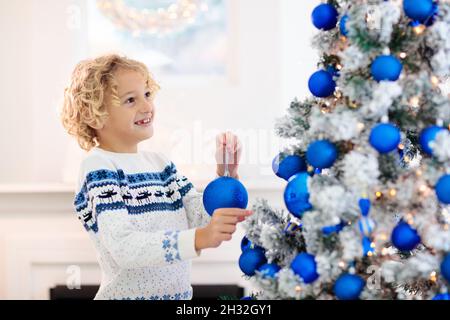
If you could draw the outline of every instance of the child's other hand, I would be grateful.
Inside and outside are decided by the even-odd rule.
[[[222,208],[215,210],[208,225],[202,228],[197,228],[195,236],[195,249],[199,250],[207,248],[217,248],[222,242],[231,240],[233,234],[236,230],[236,224],[246,219],[244,218],[254,213],[250,210],[235,208]]]
[[[236,135],[231,132],[227,131],[228,132],[221,133],[216,136],[216,154],[215,154],[217,165],[217,169],[216,171],[219,176],[223,176],[225,172],[225,152],[228,157],[228,170],[231,177],[238,179],[238,167],[241,155],[241,143],[239,139]]]

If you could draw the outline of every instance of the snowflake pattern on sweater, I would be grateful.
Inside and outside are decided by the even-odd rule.
[[[77,215],[94,243],[102,273],[102,281],[95,299],[189,299],[193,296],[190,281],[191,259],[201,255],[195,249],[195,228],[206,225],[210,218],[203,206],[201,193],[197,192],[190,181],[184,176],[178,173],[175,165],[161,154],[152,152],[128,153],[117,153],[106,151],[97,147],[92,149],[81,165],[78,187],[74,202]]]

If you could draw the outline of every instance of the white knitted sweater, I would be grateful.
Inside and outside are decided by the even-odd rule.
[[[161,154],[153,152],[117,153],[108,151],[95,147],[88,154],[81,164],[78,187],[74,203],[77,214],[91,238],[96,249],[102,273],[100,288],[94,299],[192,299],[192,290],[190,279],[191,259],[199,256],[200,252],[195,250],[195,228],[206,225],[210,218],[203,206],[201,193],[196,192],[192,184],[186,177],[178,173],[174,164]]]

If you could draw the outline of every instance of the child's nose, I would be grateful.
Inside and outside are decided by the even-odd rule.
[[[145,101],[142,106],[141,108],[141,112],[146,113],[152,113],[154,108],[153,102],[151,101]]]

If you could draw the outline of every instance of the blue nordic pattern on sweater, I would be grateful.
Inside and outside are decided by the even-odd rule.
[[[164,237],[162,243],[162,247],[165,251],[165,261],[171,263],[175,262],[176,261],[181,261],[180,255],[178,249],[178,239],[179,231],[169,231],[165,232]]]
[[[129,297],[121,299],[123,300],[173,300],[190,299],[192,292],[190,291],[184,291],[186,292],[182,292],[173,294],[156,295],[152,295],[148,297],[144,297],[142,296],[133,298]]]
[[[75,196],[74,203],[78,217],[82,221],[86,230],[91,230],[98,233],[97,216],[104,212],[123,209],[127,210],[129,215],[136,215],[153,212],[166,211],[175,211],[181,209],[183,206],[182,198],[194,187],[184,176],[177,176],[177,170],[172,162],[159,172],[148,172],[133,174],[125,174],[120,168],[116,171],[104,169],[89,172],[86,177],[79,193]],[[90,199],[89,195],[93,194],[93,190],[100,190],[101,192],[95,195],[95,199]],[[177,191],[173,190],[173,185],[177,185]],[[179,193],[180,197],[174,196],[175,192]],[[95,217],[93,213],[93,206],[95,206]],[[138,192],[138,189],[145,191]],[[130,192],[134,192],[133,196]]]

